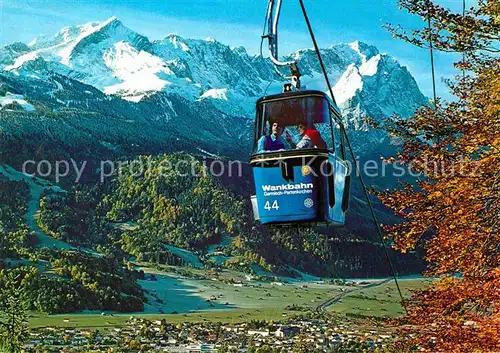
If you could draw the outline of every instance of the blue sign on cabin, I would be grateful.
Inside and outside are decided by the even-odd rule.
[[[253,171],[255,183],[257,187],[256,192],[259,216],[261,224],[288,221],[311,221],[315,220],[318,214],[318,197],[319,187],[317,184],[318,178],[313,176],[308,166],[292,166],[293,180],[287,180],[282,175],[282,168],[279,164],[274,167],[254,167]]]

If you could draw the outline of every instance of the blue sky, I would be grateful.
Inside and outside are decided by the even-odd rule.
[[[0,46],[16,41],[28,42],[38,35],[52,35],[64,26],[104,20],[115,15],[128,27],[154,40],[163,38],[170,33],[175,33],[184,37],[199,38],[212,37],[223,43],[233,46],[243,45],[249,53],[257,54],[268,0],[88,0],[0,0]],[[413,74],[425,95],[432,96],[432,89],[428,52],[392,38],[382,25],[386,23],[400,24],[408,28],[419,28],[423,24],[421,20],[397,8],[397,0],[304,0],[320,47],[326,47],[335,43],[359,40],[377,46],[379,50],[393,56]],[[297,0],[284,0],[279,29],[281,54],[312,46]],[[458,72],[451,65],[456,58],[452,55],[436,53],[436,69],[439,96],[450,97],[441,81],[441,77],[450,77]],[[462,0],[438,0],[443,5],[460,12]]]

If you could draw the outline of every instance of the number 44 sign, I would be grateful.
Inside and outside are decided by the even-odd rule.
[[[269,211],[273,210],[271,209],[278,210],[279,210],[279,206],[277,200],[274,200],[272,204],[272,206],[270,201],[266,201],[264,208]]]

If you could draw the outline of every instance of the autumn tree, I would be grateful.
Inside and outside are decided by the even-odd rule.
[[[412,333],[411,347],[419,347],[428,352],[500,352],[500,174],[500,62],[499,58],[500,20],[500,2],[493,0],[479,0],[478,5],[456,13],[428,0],[399,0],[399,7],[424,19],[422,29],[404,29],[399,26],[387,25],[394,36],[421,47],[428,47],[431,40],[435,50],[458,53],[460,58],[455,66],[464,71],[447,84],[457,99],[450,102],[437,101],[427,107],[421,107],[411,119],[391,118],[388,125],[391,132],[402,137],[404,142],[401,153],[394,159],[425,176],[417,184],[409,184],[398,190],[379,193],[380,200],[406,221],[384,228],[394,240],[395,247],[406,253],[418,246],[424,246],[429,265],[428,274],[439,277],[432,287],[415,294],[407,304],[408,313],[403,332]]]

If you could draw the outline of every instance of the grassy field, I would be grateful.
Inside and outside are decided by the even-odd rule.
[[[62,327],[108,327],[124,325],[130,316],[139,317],[155,320],[164,318],[173,323],[184,322],[219,321],[229,323],[248,321],[253,319],[276,320],[302,312],[297,310],[287,310],[287,306],[292,305],[299,306],[303,311],[314,310],[323,301],[342,292],[341,287],[328,284],[305,283],[281,284],[251,281],[247,286],[241,287],[208,279],[197,279],[184,278],[171,274],[167,275],[158,271],[147,271],[156,273],[156,281],[140,281],[142,285],[150,291],[150,303],[156,299],[161,298],[164,303],[152,305],[148,304],[148,309],[163,309],[166,314],[160,314],[156,312],[148,313],[108,314],[103,316],[99,313],[54,315],[38,314],[33,314],[29,321],[31,327],[57,326]],[[172,315],[172,311],[180,312]]]
[[[235,299],[241,295],[241,304],[245,304],[251,307],[204,310],[194,312],[175,314],[116,314],[103,316],[99,314],[71,314],[57,315],[33,314],[29,321],[30,327],[44,327],[48,326],[69,327],[112,327],[125,325],[127,320],[132,316],[155,320],[165,319],[170,323],[189,322],[201,322],[205,321],[231,323],[241,322],[253,320],[280,320],[298,313],[298,311],[285,310],[286,306],[290,304],[300,305],[309,309],[314,309],[320,301],[334,296],[339,293],[331,288],[320,288],[324,285],[309,284],[306,288],[296,285],[274,286],[270,284],[264,284],[260,287],[245,287],[241,288],[229,286],[222,288],[221,284],[217,283],[217,292],[223,291],[225,296]],[[342,315],[351,314],[372,317],[395,317],[404,313],[399,301],[399,296],[393,281],[379,286],[366,289],[359,289],[343,297],[340,302],[328,308],[330,312]],[[412,290],[421,289],[430,284],[430,280],[416,279],[404,279],[399,281],[404,295],[407,298]],[[262,297],[262,293],[271,293],[272,297]],[[254,300],[258,297],[266,298],[262,300]]]
[[[33,314],[29,320],[29,326],[33,328],[50,326],[65,327],[86,327],[90,328],[111,327],[116,327],[125,325],[127,320],[132,316],[139,318],[144,318],[150,320],[157,320],[166,319],[169,323],[192,322],[201,322],[205,321],[216,322],[233,323],[244,322],[252,320],[281,320],[298,312],[292,311],[286,311],[282,309],[239,309],[217,310],[203,311],[191,313],[179,314],[115,314],[112,316],[104,316],[93,314],[67,314],[59,315]]]
[[[165,273],[154,269],[142,268],[146,273],[148,279],[138,281],[148,292],[149,303],[145,306],[145,314],[155,314],[188,313],[193,311],[243,309],[253,309],[264,310],[268,309],[283,310],[289,305],[294,305],[306,309],[314,309],[322,302],[331,297],[341,293],[341,287],[322,283],[299,282],[285,283],[277,282],[273,283],[258,281],[248,281],[240,274],[226,270],[218,275],[218,280],[206,275],[196,279],[173,273]],[[200,270],[195,270],[191,273],[201,276]],[[229,279],[243,284],[226,283]],[[155,274],[155,280],[150,279],[151,274]]]
[[[341,314],[350,314],[366,316],[381,317],[396,317],[404,314],[404,310],[400,303],[400,297],[394,281],[379,286],[366,289],[361,289],[346,295],[337,303],[329,307],[330,311]],[[425,279],[400,279],[399,282],[402,293],[405,298],[409,298],[412,291],[425,288],[430,285],[431,280]]]
[[[273,283],[258,281],[245,281],[242,273],[226,270],[218,274],[218,280],[211,278],[212,273],[199,269],[189,269],[177,274],[166,268],[156,269],[143,266],[147,279],[138,281],[148,292],[149,303],[145,305],[145,312],[122,314],[117,313],[102,315],[98,312],[79,314],[49,315],[32,313],[29,323],[31,327],[57,326],[62,327],[111,327],[125,325],[130,316],[146,318],[152,320],[165,319],[171,323],[184,322],[218,321],[229,323],[248,321],[253,319],[278,320],[308,310],[315,310],[320,303],[348,291],[340,301],[327,308],[330,312],[342,315],[349,314],[379,317],[394,317],[402,314],[403,310],[399,302],[399,296],[393,281],[372,288],[346,287],[324,283],[310,282]],[[401,279],[400,284],[405,296],[409,296],[410,291],[421,288],[429,284],[430,280],[416,279]],[[229,280],[246,284],[241,286],[226,282]],[[290,310],[289,306],[296,306],[300,310]]]

